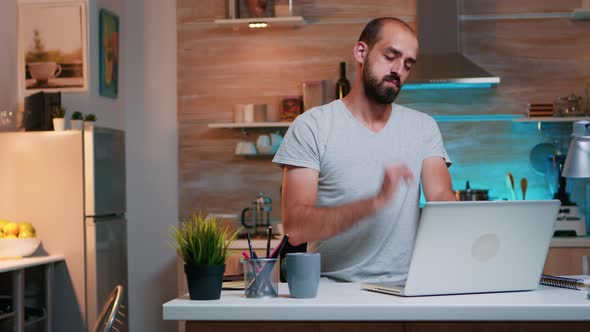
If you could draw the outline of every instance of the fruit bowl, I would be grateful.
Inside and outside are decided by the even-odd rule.
[[[0,238],[0,258],[15,257],[24,257],[32,255],[40,245],[41,241],[40,237],[34,237],[32,238]]]

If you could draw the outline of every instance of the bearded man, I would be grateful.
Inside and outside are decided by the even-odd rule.
[[[455,200],[448,168],[451,162],[445,150],[442,138],[436,122],[426,114],[395,104],[395,100],[418,57],[418,42],[415,32],[404,22],[395,18],[386,17],[373,20],[366,25],[353,49],[357,73],[350,93],[344,98],[309,110],[298,117],[290,127],[273,161],[283,167],[282,220],[285,233],[289,235],[289,243],[295,246],[308,242],[308,251],[321,252],[322,276],[335,280],[354,282],[396,281],[406,279],[419,219],[420,184],[427,201],[444,201]]]

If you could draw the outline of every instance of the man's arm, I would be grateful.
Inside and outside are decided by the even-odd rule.
[[[424,194],[427,201],[455,201],[456,197],[452,189],[451,179],[445,161],[442,157],[429,157],[424,160],[422,165],[421,178]]]
[[[284,169],[282,199],[282,221],[285,233],[289,234],[289,242],[295,246],[305,242],[325,239],[343,232],[364,218],[374,213],[385,206],[393,197],[397,189],[400,180],[410,181],[413,177],[411,171],[403,164],[386,167],[385,174],[381,190],[374,196],[336,207],[315,207],[316,202],[319,172],[312,169],[285,165]]]

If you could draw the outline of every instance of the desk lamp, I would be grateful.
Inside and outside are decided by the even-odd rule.
[[[572,138],[562,172],[562,176],[570,178],[590,178],[590,121],[578,121],[573,124],[573,129]]]
[[[562,176],[568,178],[590,178],[590,121],[578,121],[573,124],[573,130],[572,137],[562,172]],[[584,235],[587,231],[586,224],[585,222],[580,225],[576,225],[579,230],[578,235]],[[588,198],[588,186],[586,186],[586,201]],[[587,203],[587,209],[586,214],[589,214]]]

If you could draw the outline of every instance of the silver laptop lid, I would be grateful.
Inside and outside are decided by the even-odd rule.
[[[537,288],[553,233],[553,229],[560,205],[559,200],[545,200],[541,201],[483,201],[461,202],[428,202],[423,209],[405,289],[403,295],[428,295],[528,290]]]

